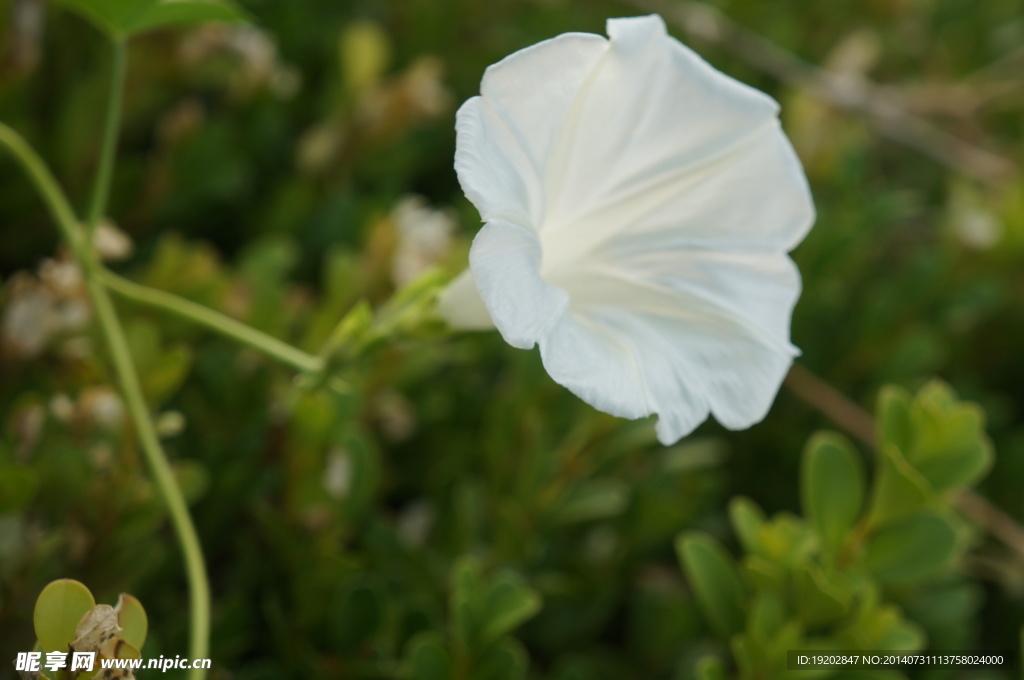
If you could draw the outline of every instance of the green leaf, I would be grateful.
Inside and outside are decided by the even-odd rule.
[[[455,563],[452,573],[452,586],[450,607],[452,614],[454,636],[457,644],[466,649],[476,648],[476,642],[479,638],[479,632],[482,626],[481,613],[485,595],[485,587],[479,564],[471,557],[462,557]]]
[[[357,583],[347,589],[336,610],[337,622],[332,637],[341,652],[351,653],[359,643],[369,638],[377,632],[384,618],[384,604],[378,592],[367,584]]]
[[[730,502],[728,510],[730,519],[734,530],[744,550],[749,553],[757,553],[759,548],[759,533],[764,525],[765,519],[763,511],[750,499],[743,497],[736,497]]]
[[[367,299],[360,299],[338,322],[331,332],[321,352],[328,364],[332,365],[346,361],[357,355],[371,339],[374,321],[374,314],[373,307]]]
[[[803,457],[801,486],[803,510],[811,525],[817,532],[825,549],[833,553],[840,549],[860,515],[864,503],[865,487],[863,466],[857,453],[847,439],[836,433],[819,433],[810,440]]]
[[[499,644],[489,648],[476,663],[469,674],[470,680],[520,680],[526,676],[528,661],[527,654],[520,644],[513,639],[509,638],[504,640]]]
[[[910,621],[902,620],[891,627],[888,632],[877,641],[875,649],[879,650],[900,651],[919,650],[924,647],[927,637],[921,627]]]
[[[496,577],[490,586],[484,607],[486,624],[480,635],[482,644],[489,644],[510,632],[540,611],[542,604],[540,595],[528,586],[520,576],[511,572],[504,572]]]
[[[629,503],[630,491],[628,485],[619,480],[605,479],[588,480],[575,486],[567,494],[561,505],[554,513],[553,521],[560,524],[570,524],[617,516],[625,510]]]
[[[39,644],[44,652],[66,651],[75,638],[77,625],[84,615],[95,606],[94,597],[87,587],[78,581],[67,579],[52,581],[43,589],[37,599],[34,612],[34,627]]]
[[[759,540],[760,554],[773,562],[792,567],[804,564],[811,558],[817,549],[818,540],[815,532],[811,531],[801,519],[791,514],[783,512],[779,513],[763,526],[758,535]]]
[[[163,345],[161,341],[161,328],[153,321],[136,318],[126,325],[125,331],[134,362],[139,375],[147,401],[150,405],[158,406],[170,397],[181,387],[193,365],[194,353],[190,346],[184,343],[176,343],[170,346]]]
[[[991,443],[986,439],[978,439],[967,444],[959,451],[946,456],[931,458],[915,465],[923,478],[927,479],[936,492],[943,492],[955,488],[971,486],[986,475],[994,461],[994,454]]]
[[[751,603],[747,630],[752,638],[762,644],[766,644],[772,640],[786,621],[786,606],[781,593],[773,590],[757,592]]]
[[[783,566],[776,561],[771,561],[757,555],[748,555],[743,562],[744,572],[755,590],[764,590],[781,591],[785,586],[788,576]]]
[[[60,4],[84,17],[115,41],[122,41],[142,32],[165,27],[186,25],[214,21],[237,21],[245,19],[247,15],[236,5],[226,0],[55,0]]]
[[[985,413],[977,404],[957,400],[951,387],[940,381],[931,381],[911,400],[909,394],[897,388],[886,388],[879,399],[880,439],[884,445],[898,449],[910,466],[917,471],[936,494],[976,483],[991,467],[994,457],[992,446],[985,433]]]
[[[934,497],[934,491],[928,482],[906,459],[900,450],[891,444],[882,444],[876,453],[879,466],[875,481],[872,505],[869,517],[872,524],[880,524],[916,512],[930,503]]]
[[[954,581],[954,582],[915,593],[915,597],[904,604],[906,610],[915,621],[927,621],[930,628],[947,625],[954,625],[968,620],[976,614],[984,599],[982,587],[978,583]]]
[[[122,629],[120,636],[122,640],[131,645],[136,649],[141,650],[145,642],[148,632],[148,617],[140,601],[136,598],[130,595],[122,593],[115,608],[118,616],[118,623]]]
[[[541,608],[541,596],[530,587],[521,576],[510,571],[500,573],[490,580],[485,579],[480,566],[474,558],[467,557],[459,560],[453,570],[453,583],[450,608],[453,614],[453,629],[456,641],[462,648],[471,652],[478,652],[506,635],[523,622],[536,614]]]
[[[141,653],[139,649],[122,639],[122,644],[117,644],[114,658],[123,659],[141,659]]]
[[[910,409],[911,395],[905,389],[895,386],[885,386],[879,394],[877,409],[879,443],[892,445],[903,451],[908,451],[913,441]]]
[[[406,662],[409,669],[409,675],[412,680],[451,680],[454,676],[454,665],[451,655],[445,647],[440,637],[435,632],[426,632],[414,637],[407,648],[406,657]]]
[[[881,528],[868,542],[865,554],[865,565],[883,583],[905,583],[919,580],[947,566],[954,554],[956,545],[956,532],[947,520],[932,512],[922,512],[891,523]]]
[[[885,604],[864,609],[849,626],[838,632],[837,637],[843,641],[845,649],[863,649],[881,651],[915,651],[923,647],[926,639],[924,632],[918,625],[904,618],[901,609],[895,605]]]
[[[282,335],[287,329],[289,320],[287,294],[288,273],[293,269],[299,257],[298,245],[289,236],[282,234],[267,234],[248,243],[240,255],[239,270],[249,292],[249,305],[244,319],[249,325],[275,336]]]
[[[744,622],[746,594],[733,560],[721,545],[714,538],[698,532],[686,532],[676,539],[677,553],[705,617],[720,636],[727,638],[743,629]]]
[[[728,676],[723,662],[719,657],[711,656],[706,656],[699,659],[696,665],[696,678],[699,680],[727,680]]]
[[[787,650],[802,648],[802,642],[804,638],[804,626],[797,621],[788,621],[779,628],[770,647],[762,651],[765,657],[765,665],[780,670],[786,666],[787,658]]]
[[[752,640],[742,635],[736,635],[730,639],[730,648],[737,667],[739,678],[752,678],[767,665],[763,649]]]
[[[830,581],[821,567],[816,564],[810,564],[797,572],[795,579],[795,589],[797,609],[803,622],[812,627],[832,622],[848,613],[852,598],[852,594]]]

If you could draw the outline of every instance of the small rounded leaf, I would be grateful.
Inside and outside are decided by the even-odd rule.
[[[519,576],[511,572],[505,572],[497,576],[491,584],[485,602],[485,617],[487,622],[481,634],[481,638],[484,644],[497,640],[540,611],[542,604],[540,595],[535,591]]]
[[[409,677],[413,680],[451,680],[454,676],[454,663],[450,654],[437,634],[432,632],[428,632],[419,635],[411,641],[406,656],[406,661],[409,671]]]
[[[864,472],[860,458],[850,442],[839,434],[826,432],[815,435],[808,444],[803,457],[801,486],[803,510],[811,525],[817,532],[826,550],[834,553],[842,546],[861,513],[864,502]]]
[[[878,464],[874,485],[872,505],[869,515],[871,524],[877,525],[906,516],[920,510],[931,502],[936,495],[929,483],[907,460],[900,449],[890,444],[882,443],[876,452]]]
[[[937,492],[944,492],[953,489],[970,486],[985,476],[992,466],[995,457],[991,442],[983,435],[958,450],[941,457],[931,458],[921,462],[916,466],[921,474]]]
[[[480,564],[473,558],[468,556],[459,559],[452,568],[452,585],[449,605],[452,613],[452,626],[456,643],[467,648],[475,648],[482,626],[480,611],[486,596],[485,585]]]
[[[733,529],[737,535],[744,550],[749,553],[757,553],[759,548],[759,533],[765,522],[764,512],[750,499],[743,497],[737,497],[730,502],[728,510]]]
[[[903,451],[907,451],[911,447],[913,438],[910,408],[911,396],[905,389],[891,385],[883,388],[879,395],[877,407],[879,441],[896,447]]]
[[[520,680],[526,677],[528,662],[528,657],[521,644],[511,638],[507,638],[498,644],[489,648],[476,663],[470,674],[471,680]]]
[[[140,601],[131,595],[121,593],[115,608],[122,631],[120,635],[121,639],[136,649],[141,650],[145,642],[148,632],[148,617]]]
[[[719,657],[711,656],[704,656],[696,663],[696,676],[698,680],[725,680],[729,677],[722,661]]]
[[[141,659],[141,653],[139,649],[127,642],[123,638],[118,640],[114,647],[114,651],[113,658],[122,659]]]
[[[831,581],[819,565],[810,563],[795,573],[795,591],[797,612],[803,622],[811,626],[827,624],[847,614],[852,595]]]
[[[555,511],[553,521],[562,524],[573,524],[612,517],[622,514],[629,505],[630,489],[628,485],[618,480],[606,479],[594,479],[576,485],[567,494],[559,508]]]
[[[766,589],[753,596],[749,612],[748,632],[756,642],[763,644],[771,641],[786,622],[787,617],[786,604],[781,593],[771,589]]]
[[[948,521],[933,513],[923,512],[890,523],[883,527],[872,537],[867,546],[865,557],[866,566],[879,580],[888,583],[905,583],[919,580],[937,571],[948,564],[955,552],[956,542],[955,530]]]
[[[77,581],[69,579],[62,579],[51,582],[43,589],[37,599],[34,612],[34,626],[39,645],[44,652],[67,651],[68,647],[76,638],[76,629],[83,616],[95,606],[94,596],[85,585]]]
[[[745,590],[733,560],[721,545],[714,538],[698,532],[688,532],[679,536],[676,541],[676,550],[703,613],[714,629],[721,636],[727,638],[743,629],[745,617]]]

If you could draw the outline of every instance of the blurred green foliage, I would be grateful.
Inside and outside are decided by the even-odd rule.
[[[870,476],[849,444],[833,434],[811,437],[822,418],[783,391],[765,423],[740,434],[710,424],[675,448],[658,447],[649,422],[627,423],[597,413],[549,381],[535,353],[512,350],[495,334],[403,342],[381,347],[346,368],[344,389],[296,390],[292,371],[187,324],[126,303],[121,306],[146,393],[200,530],[214,590],[213,677],[260,678],[688,678],[715,672],[714,656],[744,672],[803,635],[848,635],[875,621],[886,645],[933,648],[1018,648],[1024,613],[1021,565],[989,539],[973,535],[949,507],[949,493],[992,468],[981,490],[1019,521],[1024,520],[1024,266],[1024,179],[984,185],[878,136],[860,118],[831,108],[799,88],[780,84],[724,47],[692,43],[717,67],[776,96],[817,198],[819,224],[795,254],[805,282],[792,333],[806,363],[863,404],[885,389],[879,411],[882,445]],[[450,272],[460,268],[479,217],[459,191],[452,167],[454,107],[477,91],[483,68],[515,50],[570,29],[603,33],[604,18],[638,13],[632,5],[601,0],[249,1],[255,26],[158,31],[132,41],[124,124],[110,215],[135,246],[117,267],[131,278],[215,308],[315,353],[347,314],[360,333],[360,301],[380,309],[396,290],[395,261],[404,246],[402,198],[416,193],[457,223],[457,236],[434,260]],[[0,663],[32,648],[34,598],[54,578],[74,576],[108,602],[125,589],[138,595],[152,618],[145,656],[184,654],[187,597],[179,552],[111,382],[76,273],[58,253],[57,235],[17,166],[0,161],[0,312]],[[786,49],[852,79],[873,77],[904,109],[1017,161],[1024,150],[1023,15],[1013,0],[830,3],[719,1],[717,8]],[[105,42],[80,17],[37,0],[8,0],[0,17],[0,119],[27,135],[79,204],[85,201],[97,155],[110,56]],[[996,457],[978,431],[982,412],[925,383],[939,375],[986,414]],[[707,566],[685,578],[672,549],[682,530],[684,558]],[[743,573],[732,571],[730,518],[745,556]],[[721,641],[740,631],[731,651]]]
[[[740,496],[730,503],[729,514],[743,551],[742,570],[715,539],[700,532],[685,533],[676,541],[679,555],[697,599],[715,633],[729,642],[741,678],[790,678],[786,653],[792,650],[888,652],[971,648],[973,625],[982,596],[979,586],[954,567],[976,537],[949,503],[989,468],[993,454],[977,407],[957,402],[947,386],[931,382],[913,399],[900,389],[887,389],[880,400],[880,441],[871,490],[868,494],[861,456],[843,436],[825,432],[812,437],[804,452],[801,481],[803,518],[783,512],[768,520],[755,503]],[[709,680],[722,676],[723,661],[710,656],[699,663],[699,677]],[[848,671],[796,671],[819,677],[851,677]],[[884,678],[906,677],[887,668]]]

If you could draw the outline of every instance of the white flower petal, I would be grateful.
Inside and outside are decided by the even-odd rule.
[[[559,326],[540,344],[544,365],[554,379],[596,408],[621,417],[635,418],[658,413],[657,433],[661,442],[670,445],[693,430],[712,412],[723,425],[732,429],[746,428],[764,418],[791,363],[791,356],[738,332],[727,319],[708,317],[693,325],[686,321],[633,313],[618,308],[599,316],[597,321],[587,322],[566,314]]]
[[[553,243],[577,239],[590,243],[592,250],[601,246],[631,252],[673,249],[767,251],[787,252],[803,239],[814,220],[814,209],[800,163],[788,141],[776,122],[762,128],[760,133],[700,166],[632,191],[618,191],[618,198],[594,206],[556,233],[545,233],[544,239]]]
[[[570,33],[515,54],[488,70],[479,96],[459,111],[456,165],[460,181],[486,222],[470,252],[471,274],[492,320],[510,344],[525,348],[539,345],[544,365],[554,379],[600,410],[630,419],[658,413],[658,438],[668,444],[687,434],[711,413],[728,428],[744,428],[764,417],[797,350],[789,342],[789,319],[800,289],[799,275],[786,253],[803,238],[814,219],[813,203],[800,164],[777,121],[778,105],[769,97],[722,74],[668,35],[659,16],[608,21],[610,40]]]
[[[568,33],[521,50],[487,69],[481,85],[482,96],[469,99],[457,113],[457,140],[455,165],[463,190],[480,211],[484,221],[500,216],[522,224],[536,223],[544,211],[542,184],[545,167],[573,107],[580,89],[608,47],[607,39],[592,34]]]
[[[482,98],[476,96],[466,101],[459,109],[456,116],[457,135],[455,168],[463,191],[478,209],[485,220],[501,217],[525,224],[531,220],[532,204],[540,200],[535,179],[529,166],[507,129],[490,121]]]
[[[720,73],[693,52],[668,35],[660,16],[609,20],[610,47],[586,90],[580,92],[581,99],[560,160],[548,178],[548,188],[553,194],[546,225],[554,229],[572,223],[580,211],[612,203],[623,194],[673,181],[685,172],[705,165],[777,123],[778,104],[770,97]]]
[[[532,348],[540,338],[544,338],[565,313],[569,303],[569,297],[564,291],[547,283],[539,274],[541,258],[540,245],[536,233],[514,223],[494,220],[486,223],[474,240],[470,254],[471,269],[475,283],[495,325],[509,344],[522,349]]]
[[[580,326],[616,339],[621,354],[617,361],[608,358],[587,368],[577,363],[589,352],[578,349],[587,336],[577,336],[567,345],[568,331],[559,339],[554,332],[539,341],[546,368],[553,377],[600,410],[626,415],[619,399],[643,403],[642,415],[658,413],[660,438],[668,444],[689,432],[711,411],[722,424],[733,429],[746,428],[764,417],[797,350],[787,340],[791,312],[799,291],[798,272],[787,256],[771,253],[702,252],[655,252],[577,275],[568,291],[571,301],[571,316]],[[621,386],[623,369],[635,377],[640,387],[629,392]],[[608,344],[602,336],[590,344]],[[673,270],[687,271],[685,279]]]
[[[711,411],[724,426],[739,430],[763,419],[796,352],[787,340],[790,315],[800,287],[796,269],[786,255],[755,253],[679,253],[653,253],[618,269],[603,268],[577,273],[567,291],[571,306],[534,304],[539,298],[552,297],[550,291],[538,296],[535,289],[545,282],[535,274],[536,260],[526,259],[510,264],[483,294],[497,305],[518,309],[517,315],[502,314],[503,333],[510,344],[523,348],[539,343],[544,365],[552,378],[594,407],[617,416],[631,418],[659,414],[658,437],[668,445],[698,426]],[[690,274],[686,279],[674,276],[670,268],[674,264]],[[528,231],[512,228],[528,243],[532,241]],[[474,270],[489,268],[492,263],[474,261]],[[495,254],[504,246],[492,242]]]

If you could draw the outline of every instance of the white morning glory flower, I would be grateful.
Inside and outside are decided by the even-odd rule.
[[[775,100],[721,73],[669,35],[660,16],[608,20],[609,39],[594,34],[568,33],[521,50],[487,69],[478,95],[458,110],[455,166],[462,187],[485,221],[470,250],[470,268],[442,295],[441,312],[455,328],[497,327],[508,344],[526,349],[538,344],[544,366],[553,379],[596,408],[626,419],[658,414],[657,433],[662,444],[674,443],[712,414],[727,428],[742,429],[764,418],[797,351],[789,340],[790,315],[800,291],[799,273],[787,254],[804,237],[814,219],[813,203],[801,165],[780,126]]]

